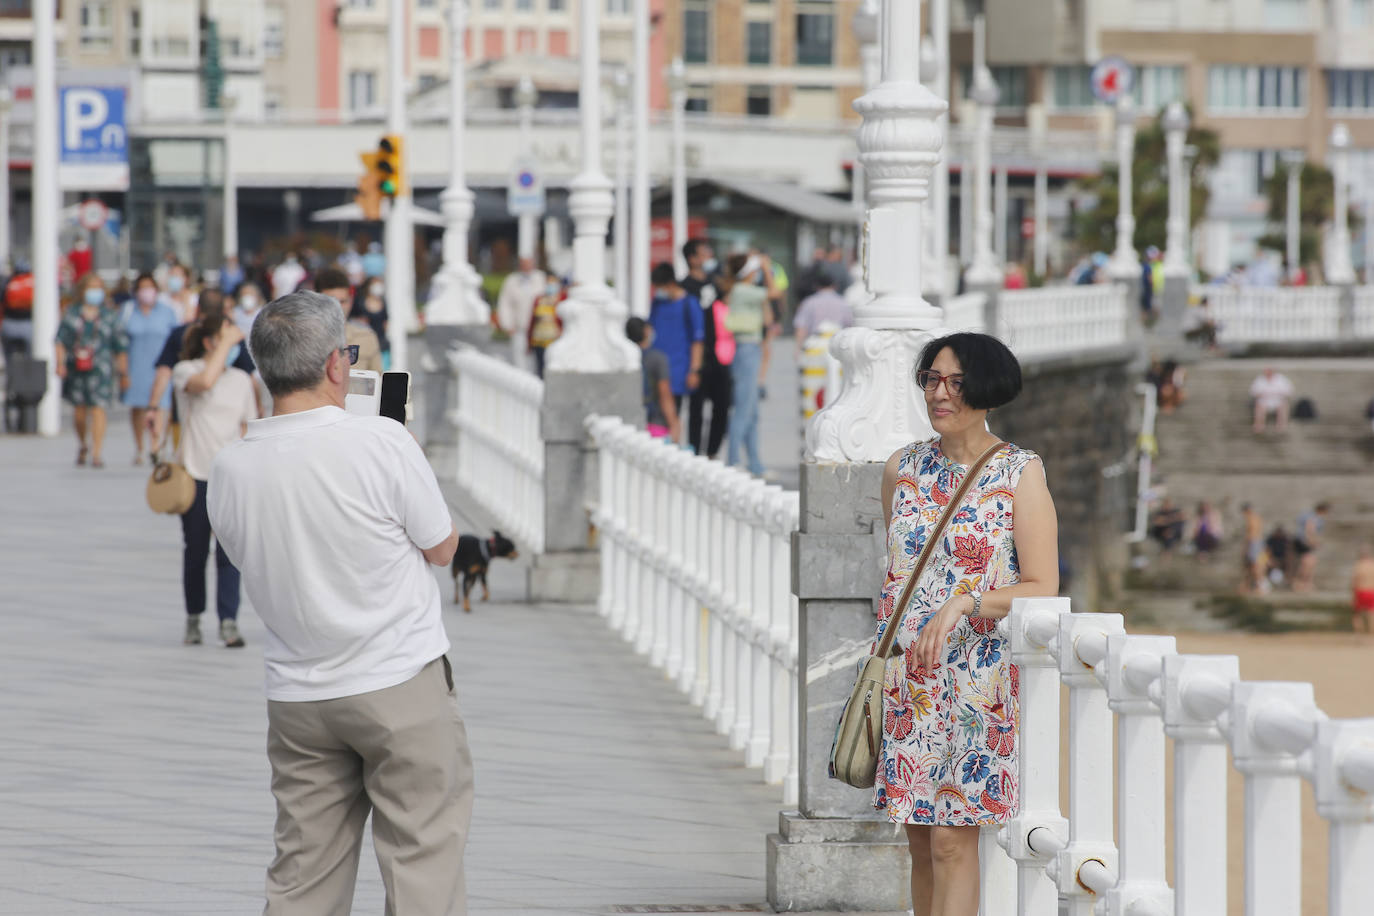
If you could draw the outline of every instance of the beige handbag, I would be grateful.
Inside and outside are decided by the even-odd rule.
[[[886,661],[901,625],[914,588],[924,571],[934,547],[942,538],[950,520],[986,464],[1005,443],[1000,441],[985,452],[968,470],[927,540],[893,610],[892,616],[875,653],[864,662],[849,698],[840,714],[830,754],[829,775],[857,788],[870,788],[875,784],[879,750],[882,744],[884,715],[883,692]]]
[[[146,487],[146,499],[151,511],[165,514],[180,515],[189,510],[194,502],[196,493],[195,481],[181,464],[174,462],[164,462],[158,459],[158,451],[154,450],[151,457],[154,466]]]

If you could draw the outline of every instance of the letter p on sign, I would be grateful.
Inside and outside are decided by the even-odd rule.
[[[74,89],[64,93],[65,109],[63,113],[64,135],[63,148],[70,150],[82,150],[84,131],[98,128],[105,124],[109,116],[109,106],[103,94],[97,91]]]

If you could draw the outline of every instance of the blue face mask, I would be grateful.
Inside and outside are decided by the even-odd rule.
[[[239,356],[242,349],[242,344],[235,344],[228,353],[226,357],[226,366],[232,366]]]
[[[173,275],[168,277],[167,282],[167,287],[169,292],[176,293],[182,291],[185,285],[184,279],[178,275]]]
[[[97,307],[103,304],[105,297],[105,293],[103,289],[97,287],[93,287],[85,290],[83,299],[85,304],[90,306]]]

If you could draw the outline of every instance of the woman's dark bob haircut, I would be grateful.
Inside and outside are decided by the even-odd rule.
[[[916,364],[916,373],[930,369],[941,351],[948,348],[957,360],[964,376],[962,399],[967,406],[976,410],[989,410],[999,408],[1013,401],[1022,390],[1022,374],[1019,362],[1007,346],[995,337],[983,333],[959,332],[932,340],[924,347]]]

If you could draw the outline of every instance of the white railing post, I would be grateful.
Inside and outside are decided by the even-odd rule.
[[[724,701],[724,653],[725,629],[721,609],[725,602],[724,593],[725,523],[721,502],[723,482],[718,474],[705,495],[710,521],[706,544],[708,555],[706,582],[707,590],[704,603],[707,613],[707,645],[706,649],[707,687],[704,709],[705,717],[714,723],[719,720]]]
[[[632,530],[630,523],[632,508],[630,492],[631,468],[626,458],[625,447],[634,433],[622,424],[615,428],[601,442],[601,447],[614,453],[614,505],[617,513],[609,528],[615,540],[612,580],[614,591],[610,603],[609,624],[613,630],[623,635],[628,614],[628,597],[631,593],[631,565],[633,561],[631,547]]]
[[[654,598],[650,609],[651,633],[649,644],[649,657],[651,665],[662,668],[666,663],[669,637],[670,606],[672,587],[670,565],[675,558],[670,549],[671,528],[679,521],[672,511],[670,467],[672,446],[660,440],[655,440],[653,444],[658,454],[646,449],[646,459],[650,464],[650,473],[654,495],[653,542],[650,546],[655,579]]]
[[[669,488],[667,543],[669,594],[666,610],[665,637],[667,643],[664,669],[669,679],[675,682],[679,680],[683,666],[685,642],[684,619],[687,615],[687,588],[690,570],[687,548],[688,536],[686,528],[687,509],[692,495],[685,485],[690,469],[691,461],[685,452],[669,448],[669,455],[665,464],[666,484]]]
[[[1110,707],[1117,716],[1117,791],[1119,851],[1118,883],[1105,895],[1107,916],[1166,916],[1172,909],[1172,893],[1166,882],[1165,791],[1165,738],[1161,713],[1151,698],[1151,689],[1161,678],[1164,658],[1177,654],[1173,636],[1135,636],[1122,634],[1108,636],[1107,685]]]
[[[773,723],[768,754],[764,761],[765,780],[770,783],[782,782],[787,773],[792,755],[796,724],[792,712],[792,697],[797,689],[795,672],[796,666],[793,636],[795,626],[790,581],[791,532],[796,530],[797,494],[779,490],[772,494],[770,501],[770,556],[767,560],[771,596],[769,604],[769,633],[775,660],[772,672],[771,701],[771,718]]]
[[[640,464],[637,446],[641,435],[637,431],[632,433],[627,443],[626,460],[628,475],[629,509],[627,521],[629,530],[627,541],[630,565],[625,626],[622,633],[628,643],[638,651],[638,643],[643,626],[643,616],[646,604],[645,587],[647,576],[644,547],[645,537],[643,525],[647,514],[645,507],[646,495],[644,485],[644,472]]]
[[[736,538],[736,554],[734,560],[736,571],[735,599],[730,609],[736,635],[735,667],[736,699],[734,718],[730,726],[729,745],[733,750],[744,750],[748,742],[753,710],[753,663],[756,647],[752,634],[753,629],[751,604],[754,596],[754,503],[761,498],[762,482],[746,476],[739,482],[734,502]]]
[[[752,653],[752,704],[749,736],[745,748],[747,766],[761,766],[767,757],[772,731],[782,724],[773,718],[772,690],[772,672],[776,663],[771,630],[773,602],[776,598],[772,573],[772,519],[774,499],[781,487],[759,484],[753,504],[752,597],[749,601]]]
[[[1279,682],[1239,682],[1234,685],[1229,712],[1229,735],[1236,768],[1245,775],[1244,913],[1248,916],[1289,916],[1301,912],[1301,832],[1299,759],[1316,737],[1317,713],[1311,684]]]
[[[1174,852],[1175,916],[1208,916],[1227,913],[1227,749],[1217,721],[1229,705],[1232,688],[1239,679],[1239,665],[1236,656],[1175,655],[1164,658],[1162,691],[1165,732],[1174,742]]]
[[[1355,916],[1369,912],[1374,895],[1374,816],[1374,719],[1322,721],[1318,724],[1313,759],[1313,782],[1318,813],[1329,821],[1328,913],[1332,916]]]
[[[1059,854],[1056,873],[1060,894],[1068,900],[1068,916],[1092,916],[1097,896],[1115,883],[1117,868],[1117,850],[1113,842],[1112,719],[1104,687],[1095,670],[1106,658],[1108,636],[1125,632],[1121,614],[1074,613],[1060,617],[1058,662],[1061,681],[1070,688],[1069,756],[1070,760],[1069,843]]]
[[[1009,619],[1011,657],[1019,679],[1019,809],[1016,817],[1002,827],[1002,843],[1009,857],[1017,862],[1017,913],[1021,916],[1058,916],[1058,889],[1045,871],[1045,866],[1066,843],[1070,828],[1060,809],[1060,683],[1058,669],[1051,647],[1057,645],[1061,618],[1070,614],[1070,604],[1067,598],[1015,599]],[[1042,842],[1047,835],[1058,840],[1054,849]],[[1032,842],[1038,830],[1042,844]]]
[[[615,557],[618,547],[617,537],[613,529],[618,515],[618,508],[616,504],[615,473],[618,456],[614,450],[603,447],[599,451],[598,476],[598,502],[593,520],[598,532],[599,556],[602,586],[598,596],[597,609],[600,616],[609,620],[611,616],[611,607],[616,593],[614,579]],[[614,434],[615,424],[610,419],[592,415],[587,418],[586,425],[593,439],[599,443],[603,443]]]
[[[691,648],[684,666],[682,689],[688,692],[692,705],[701,706],[705,702],[709,676],[709,613],[705,610],[707,603],[704,597],[708,594],[710,511],[708,495],[712,484],[712,467],[694,461],[686,483],[691,487],[693,508],[689,517],[689,530],[694,534],[689,551],[692,563],[688,591],[688,617],[685,622],[688,644]]]

